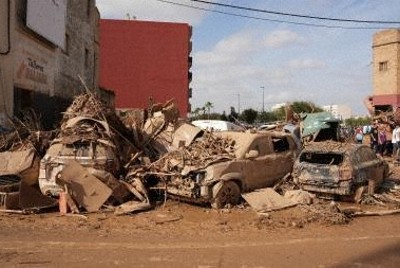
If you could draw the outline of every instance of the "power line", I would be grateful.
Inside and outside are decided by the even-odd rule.
[[[226,15],[238,17],[258,20],[265,21],[280,23],[294,24],[295,25],[315,27],[326,28],[341,29],[345,29],[368,30],[373,30],[386,29],[386,27],[360,27],[350,26],[328,25],[320,24],[301,22],[297,22],[286,20],[282,20],[265,18],[252,16],[233,13],[227,12],[195,6],[181,3],[178,3],[166,0],[154,0],[156,1],[165,3],[173,5],[180,6],[192,9],[211,12]]]
[[[261,9],[254,8],[234,5],[218,3],[210,2],[211,1],[197,0],[191,0],[189,1],[195,2],[218,6],[226,7],[236,9],[249,11],[258,12],[276,15],[295,17],[302,18],[321,20],[333,21],[346,22],[367,23],[378,24],[400,24],[400,21],[395,21],[367,20],[345,19],[339,18],[335,18],[323,17],[306,15],[289,13],[280,12],[276,11]]]

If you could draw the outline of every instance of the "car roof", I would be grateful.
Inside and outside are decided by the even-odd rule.
[[[344,143],[332,141],[325,141],[323,142],[313,142],[309,144],[304,148],[302,152],[309,152],[330,153],[336,153],[340,154],[347,153],[351,153],[355,152],[358,148],[363,147],[369,148],[369,146],[365,145],[358,144],[352,143]]]
[[[293,138],[290,134],[282,132],[273,131],[265,132],[254,132],[248,131],[244,132],[230,131],[222,131],[224,132],[219,132],[214,134],[223,138],[229,138],[233,139],[236,143],[236,150],[235,154],[236,156],[241,155],[246,152],[242,150],[246,150],[255,139],[259,137],[271,137],[271,138],[275,137],[277,138],[282,137],[286,137]]]

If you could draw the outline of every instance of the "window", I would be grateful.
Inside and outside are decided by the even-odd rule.
[[[303,152],[300,156],[300,162],[314,163],[318,164],[327,165],[339,165],[343,162],[344,158],[344,155],[340,153],[335,153],[309,152]]]
[[[388,61],[382,61],[384,62],[379,62],[379,71],[387,71],[388,69]]]
[[[276,153],[287,151],[289,150],[289,143],[286,138],[281,138],[273,137],[272,139],[274,151]]]

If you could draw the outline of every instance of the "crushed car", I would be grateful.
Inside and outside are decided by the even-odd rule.
[[[212,208],[222,208],[229,204],[234,205],[239,202],[242,193],[273,185],[280,179],[292,171],[293,164],[298,154],[298,149],[291,135],[279,132],[242,132],[229,131],[212,133],[206,131],[203,136],[197,138],[188,146],[183,145],[179,149],[172,151],[163,157],[164,161],[159,162],[160,169],[156,173],[165,175],[164,183],[166,191],[171,197],[190,202],[211,204]]]
[[[386,161],[381,157],[376,155],[374,151],[369,146],[350,143],[343,143],[331,141],[314,142],[305,147],[295,162],[292,175],[294,182],[298,184],[304,190],[316,193],[321,197],[333,198],[340,197],[350,197],[357,200],[359,195],[363,188],[367,188],[370,194],[376,190],[380,184],[389,174],[389,167]]]
[[[41,192],[46,196],[57,197],[64,192],[70,194],[79,207],[83,207],[89,212],[98,210],[107,199],[107,204],[117,205],[127,201],[131,196],[131,192],[118,179],[124,175],[122,164],[129,160],[127,156],[136,152],[137,148],[130,141],[132,137],[116,115],[114,110],[103,103],[93,94],[83,94],[76,97],[73,102],[64,114],[58,135],[52,141],[46,153],[40,162],[39,176],[38,180]]]

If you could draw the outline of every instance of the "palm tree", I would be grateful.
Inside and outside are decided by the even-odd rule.
[[[210,111],[212,107],[213,109],[213,104],[209,101],[207,101],[204,106],[204,109],[207,110],[208,118],[209,120],[210,115]]]

